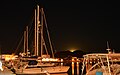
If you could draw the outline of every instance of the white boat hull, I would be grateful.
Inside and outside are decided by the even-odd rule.
[[[32,68],[24,69],[20,69],[16,70],[16,74],[20,75],[18,74],[25,74],[23,75],[28,74],[48,74],[46,73],[51,74],[63,73],[67,73],[70,67],[68,66],[57,66],[55,67],[51,67],[37,68]]]

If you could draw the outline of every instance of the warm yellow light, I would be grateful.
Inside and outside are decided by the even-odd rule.
[[[11,54],[13,55],[5,55],[5,61],[6,61],[17,59],[15,58],[19,56],[15,55]]]
[[[42,61],[58,61],[58,59],[50,58],[43,58]]]
[[[70,52],[74,52],[76,50],[73,49],[71,50],[70,51]]]

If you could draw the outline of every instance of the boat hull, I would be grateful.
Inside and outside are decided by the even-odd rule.
[[[63,73],[67,73],[70,67],[68,66],[58,66],[54,67],[50,67],[38,68],[32,68],[24,69],[20,69],[16,70],[16,74],[19,75],[29,75],[36,74],[34,75],[42,74],[40,75],[44,74],[42,75],[49,74],[56,74]]]

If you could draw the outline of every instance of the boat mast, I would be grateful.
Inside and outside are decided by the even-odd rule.
[[[42,57],[43,49],[43,42],[45,44],[43,37],[43,8],[41,8],[41,32],[40,30],[41,34],[41,55]]]
[[[109,55],[111,49],[109,48],[109,44],[107,40],[107,49],[106,49],[108,52]]]
[[[24,31],[24,52],[22,53],[26,53],[26,31]]]
[[[37,43],[36,38],[37,37],[36,34],[37,36],[36,29],[36,8],[35,11],[35,39],[34,43],[35,43],[34,49],[35,49],[34,55],[37,56],[37,46],[35,45],[37,45],[36,41]]]
[[[2,52],[1,43],[0,46],[0,58],[1,56],[0,60],[2,60]]]
[[[36,48],[38,49],[36,49],[37,53],[36,51],[38,57],[39,55],[38,51],[39,53],[39,43],[38,45],[39,39],[39,29],[40,25],[38,24],[40,24],[39,17],[39,6],[37,4],[37,29],[36,27],[37,34],[37,38],[36,36],[37,40],[36,42],[37,42]]]
[[[24,49],[23,53],[25,53],[28,57],[28,26],[26,26],[26,30],[24,32]]]
[[[111,75],[111,71],[110,67],[109,63],[110,65],[109,59],[109,55],[107,55],[107,61],[108,65],[109,75]],[[112,49],[109,48],[109,44],[107,40],[107,49],[105,50],[108,50],[108,54],[110,54],[110,50]]]
[[[29,52],[28,47],[28,26],[26,26],[26,47],[27,53],[26,53],[28,57],[28,50]]]
[[[53,50],[50,38],[49,32],[48,29],[46,20],[45,15],[42,7],[40,10],[38,4],[37,6],[37,26],[36,23],[35,21],[35,29],[36,29],[35,32],[36,30],[35,35],[36,40],[35,43],[36,41],[35,45],[36,43],[35,48],[36,46],[35,51],[35,53],[38,57],[40,55],[42,58],[43,52],[43,48],[44,46],[47,54],[48,55],[47,47],[46,46],[43,34],[43,31],[44,27],[43,29],[44,21],[45,19],[45,25],[47,29],[48,40],[49,40],[51,51],[52,49]],[[52,52],[52,56],[54,59],[54,56],[53,51]],[[39,44],[40,41],[42,43]],[[35,18],[36,17],[36,14],[35,14]],[[36,9],[35,12],[36,13]],[[36,18],[35,19],[36,22]],[[40,44],[40,48],[39,47]],[[40,53],[39,52],[40,49]],[[39,18],[40,18],[40,19],[39,20]],[[40,34],[41,35],[39,35],[39,34]],[[39,37],[40,36],[40,39]]]

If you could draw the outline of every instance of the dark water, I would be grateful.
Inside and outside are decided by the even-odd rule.
[[[68,72],[68,73],[55,74],[49,74],[52,75],[81,75],[81,73],[82,63],[78,62],[70,62],[72,63],[67,63],[67,66],[70,66],[70,68]],[[65,62],[64,64],[66,64]]]
[[[68,72],[68,75],[80,75],[81,73],[82,63],[77,62],[73,62],[70,64],[70,68]]]
[[[70,66],[70,68],[68,72],[67,73],[55,74],[49,74],[52,75],[81,75],[81,73],[82,63],[80,62],[73,62],[69,63],[65,64],[67,63],[63,63],[68,66]]]

